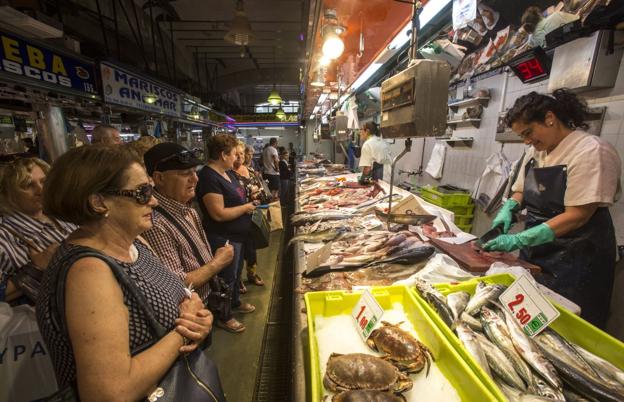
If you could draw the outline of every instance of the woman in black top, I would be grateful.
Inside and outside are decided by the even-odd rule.
[[[207,143],[209,162],[198,172],[199,180],[196,191],[203,218],[203,226],[212,249],[216,249],[228,243],[234,248],[234,257],[230,265],[224,268],[219,274],[229,286],[232,292],[231,302],[233,311],[244,313],[250,313],[255,310],[255,306],[240,301],[239,277],[243,262],[242,247],[251,230],[251,215],[255,209],[254,202],[247,202],[246,192],[232,170],[237,157],[236,150],[238,144],[235,137],[225,134],[219,134],[210,138]],[[245,330],[245,326],[233,317],[219,317],[217,325],[231,332],[241,332]]]

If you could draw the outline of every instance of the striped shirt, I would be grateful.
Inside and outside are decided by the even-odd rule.
[[[54,244],[60,243],[72,232],[78,227],[74,225],[63,221],[54,220],[54,223],[43,222],[22,213],[18,212],[13,214],[4,216],[0,225],[0,283],[4,283],[9,279],[11,279],[19,268],[30,262],[30,252],[29,248],[34,246],[34,252],[42,252],[48,247]],[[18,238],[14,233],[20,234]]]
[[[152,228],[142,234],[167,268],[184,281],[188,273],[200,268],[203,264],[195,256],[191,247],[186,239],[170,221],[158,212],[154,211]],[[189,236],[193,240],[205,263],[212,260],[212,253],[198,214],[190,205],[186,205],[166,197],[155,190],[154,195],[159,202],[159,206],[166,210],[182,227],[186,229]],[[195,289],[202,300],[206,300],[211,290],[207,282],[200,286],[195,285]]]

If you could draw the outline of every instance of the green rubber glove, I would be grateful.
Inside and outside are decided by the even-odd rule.
[[[494,219],[492,223],[492,228],[499,226],[502,226],[504,234],[507,234],[512,224],[513,214],[519,207],[519,203],[510,197],[503,205]]]
[[[511,235],[507,234],[501,235],[485,244],[484,249],[488,251],[504,251],[508,252],[523,248],[536,246],[551,242],[555,239],[555,233],[547,224],[543,223],[539,225],[519,233]]]

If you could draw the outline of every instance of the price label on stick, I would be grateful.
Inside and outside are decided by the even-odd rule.
[[[514,317],[517,323],[524,331],[528,336],[533,337],[538,334],[559,316],[559,312],[542,294],[528,276],[527,274],[521,276],[514,282],[500,295],[499,299],[504,308]]]
[[[364,290],[360,298],[352,311],[352,316],[355,322],[358,332],[365,342],[366,341],[376,324],[380,321],[384,311],[383,309],[368,290]]]

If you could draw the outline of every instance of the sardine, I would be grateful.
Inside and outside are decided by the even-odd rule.
[[[480,321],[472,316],[471,316],[464,312],[462,312],[460,316],[460,320],[467,324],[470,328],[474,330],[474,331],[483,332],[483,327]]]
[[[505,320],[514,346],[516,350],[533,369],[535,369],[556,391],[561,392],[563,384],[561,380],[552,364],[543,355],[535,344],[516,323],[510,313],[508,313],[506,309],[498,309],[505,314]]]
[[[506,288],[505,286],[498,284],[487,284],[484,282],[479,282],[477,286],[476,291],[474,295],[470,300],[467,305],[465,311],[469,314],[473,316],[479,312],[482,306],[485,306],[492,301],[496,301],[500,295]]]
[[[484,371],[488,376],[493,377],[489,367],[486,355],[477,338],[475,333],[465,324],[461,322],[457,324],[455,329],[458,337],[468,352],[472,355],[476,362]]]
[[[515,349],[508,329],[504,321],[493,311],[486,307],[481,307],[481,320],[485,333],[490,340],[499,347],[500,350],[505,354],[512,364],[516,371],[531,390],[534,382],[533,376],[529,367]]]
[[[417,280],[415,285],[420,294],[436,311],[441,318],[449,328],[453,328],[453,324],[454,322],[452,312],[448,306],[446,297],[428,283],[421,280]]]
[[[504,381],[508,384],[517,389],[525,391],[527,389],[526,385],[522,379],[517,373],[512,364],[501,350],[487,339],[484,335],[478,333],[474,333],[475,336],[484,352],[490,368],[495,373]]]
[[[577,351],[597,372],[602,378],[606,380],[610,380],[618,383],[622,386],[624,386],[624,372],[615,366],[611,363],[597,356],[578,345],[572,343],[572,345]]]
[[[447,295],[447,302],[450,309],[452,313],[454,320],[457,321],[466,308],[467,304],[470,299],[470,295],[466,292],[461,291],[459,292],[455,292]]]

